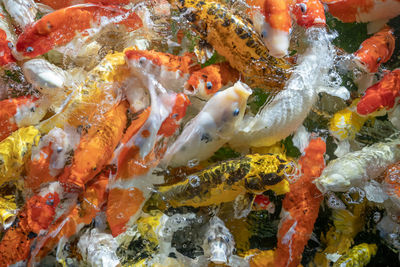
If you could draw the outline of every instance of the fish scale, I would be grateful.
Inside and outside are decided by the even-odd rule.
[[[291,65],[285,59],[278,59],[270,56],[267,48],[265,47],[261,38],[255,31],[250,23],[234,14],[225,6],[219,3],[211,1],[187,0],[181,0],[174,3],[191,23],[196,31],[209,43],[211,44],[218,53],[226,58],[230,65],[242,73],[245,77],[249,79],[252,85],[272,91],[279,90],[283,88],[285,81],[289,78]]]

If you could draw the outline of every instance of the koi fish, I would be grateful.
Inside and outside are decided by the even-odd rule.
[[[38,127],[42,133],[47,133],[55,127],[64,128],[67,124],[73,127],[81,127],[84,125],[96,124],[99,118],[105,113],[116,106],[119,102],[118,96],[125,80],[130,76],[130,73],[124,57],[123,53],[109,54],[92,70],[87,74],[88,78],[70,93],[61,109],[53,116],[46,120],[41,122]]]
[[[59,177],[59,181],[65,188],[73,190],[82,190],[89,181],[95,177],[112,158],[112,154],[123,134],[123,130],[125,129],[127,120],[126,114],[127,110],[127,102],[122,102],[122,103],[105,114],[98,124],[94,124],[82,138],[77,148],[74,153],[74,157],[71,166],[67,166]]]
[[[270,51],[270,55],[277,57],[282,57],[287,55],[290,41],[290,34],[292,30],[292,25],[291,16],[292,14],[298,25],[307,28],[314,26],[325,26],[326,22],[324,10],[323,6],[319,0],[286,0],[282,1],[274,0],[248,0],[247,3],[250,7],[249,13],[254,25],[255,30],[260,34],[265,44]]]
[[[287,182],[284,178],[295,170],[293,166],[283,155],[275,155],[271,154],[265,155],[253,154],[255,155],[248,155],[242,158],[225,161],[217,165],[214,165],[203,170],[190,175],[183,181],[176,184],[158,186],[157,189],[161,197],[167,200],[173,207],[188,206],[199,207],[213,205],[233,201],[240,195],[248,193],[254,195],[260,194],[270,189],[278,193],[286,192]]]
[[[34,97],[28,96],[17,97],[19,98],[6,99],[0,102],[0,142],[9,136],[13,132],[24,125],[20,124],[22,118],[28,116],[30,112],[35,110],[37,106],[37,103],[35,103],[38,99]]]
[[[25,205],[19,213],[16,221],[6,232],[0,243],[0,266],[8,266],[28,258],[31,250],[31,246],[41,230],[46,230],[53,220],[56,214],[55,210],[60,200],[57,190],[53,190],[49,187],[48,193],[43,195],[43,193],[35,195],[28,200]]]
[[[392,141],[387,142],[376,143],[370,146],[367,146],[358,151],[348,153],[341,157],[334,160],[330,161],[328,165],[324,170],[319,178],[314,182],[321,192],[333,191],[336,192],[344,192],[353,186],[357,186],[368,180],[373,179],[385,171],[388,166],[400,160],[400,156],[399,139],[392,139]]]
[[[34,1],[32,0],[2,0],[3,4],[5,8],[10,15],[13,20],[23,29],[24,29],[35,21],[35,19],[37,12],[37,7]]]
[[[103,5],[126,5],[134,1],[130,0],[34,0],[38,3],[40,3],[48,6],[56,10],[59,9],[65,8],[70,6],[89,3]]]
[[[68,158],[68,154],[78,145],[80,138],[78,133],[75,134],[70,132],[71,131],[66,132],[59,128],[53,128],[48,134],[41,138],[37,146],[33,146],[31,157],[26,166],[25,188],[29,188],[34,191],[38,189],[42,184],[55,181],[57,180],[57,176],[62,172]]]
[[[149,197],[154,183],[160,183],[158,176],[153,177],[151,172],[158,164],[165,152],[165,145],[168,139],[177,129],[181,120],[184,116],[189,102],[186,96],[182,94],[175,94],[175,102],[169,114],[160,125],[153,130],[158,129],[154,144],[149,153],[142,157],[140,146],[137,145],[136,139],[141,139],[146,140],[149,136],[149,125],[153,124],[157,125],[160,118],[158,114],[160,100],[153,99],[151,109],[155,110],[155,115],[151,115],[151,111],[147,110],[140,114],[138,119],[131,124],[121,141],[121,145],[116,151],[115,156],[118,161],[118,168],[116,176],[110,186],[106,213],[108,222],[113,236],[116,236],[122,233],[128,224],[135,222],[139,214],[141,208]]]
[[[376,245],[372,244],[363,243],[353,247],[344,255],[337,260],[332,266],[337,267],[364,266],[368,265],[371,259],[376,253],[378,249]]]
[[[335,113],[331,119],[330,118],[329,127],[330,133],[339,140],[354,139],[356,135],[361,129],[365,122],[368,118],[367,116],[363,117],[357,114],[358,113],[354,110],[359,102],[360,99],[355,99],[350,106],[346,108]]]
[[[152,50],[138,50],[130,49],[124,52],[128,61],[129,61],[132,68],[138,67],[136,72],[135,70],[135,76],[139,77],[145,75],[153,75],[155,80],[157,80],[165,89],[178,92],[184,85],[193,70],[200,69],[196,66],[191,54],[186,54],[182,56],[177,56],[167,53],[159,52]]]
[[[389,19],[398,16],[400,13],[400,1],[396,0],[321,0],[322,3],[327,5],[330,14],[342,21],[347,23],[356,22],[367,22],[379,20],[384,19]]]
[[[225,63],[214,64],[193,72],[187,81],[184,86],[185,88],[184,92],[188,95],[194,95],[200,98],[208,100],[210,98],[224,86],[231,83],[235,83],[239,78],[239,73],[228,64],[229,63],[223,62]]]
[[[290,75],[289,70],[291,66],[285,59],[277,59],[269,55],[269,51],[264,45],[262,40],[250,23],[249,23],[233,13],[223,4],[211,1],[192,0],[178,1],[173,0],[174,4],[182,11],[195,30],[205,40],[221,55],[225,57],[231,66],[236,69],[244,76],[249,79],[251,85],[258,86],[267,90],[276,91],[282,89],[283,85]]]
[[[25,163],[30,156],[32,146],[37,144],[40,138],[40,134],[38,130],[32,126],[28,126],[30,127],[21,128],[16,131],[4,140],[0,142],[0,184],[10,181],[18,179],[23,170]]]
[[[84,4],[61,9],[44,16],[42,18],[31,25],[20,35],[16,44],[16,54],[20,55],[26,58],[32,58],[43,54],[57,46],[61,46],[66,44],[70,41],[80,32],[85,35],[89,34],[88,30],[111,23],[124,25],[127,31],[134,31],[142,26],[142,21],[134,12],[115,6],[106,6],[91,4]]]
[[[79,202],[72,206],[70,210],[57,219],[54,223],[49,226],[46,234],[40,236],[32,247],[32,251],[30,256],[29,263],[32,263],[41,259],[56,246],[60,239],[64,238],[68,239],[73,235],[77,233],[86,225],[90,224],[97,214],[102,208],[107,198],[107,186],[110,173],[107,169],[99,174],[96,178],[89,183],[83,193],[79,198]]]
[[[394,51],[396,41],[394,35],[394,30],[388,26],[386,26],[378,32],[371,37],[362,42],[359,49],[354,53],[355,61],[362,69],[368,72],[373,73],[377,72],[379,66],[383,63],[387,62],[391,57]]]
[[[362,115],[367,115],[380,109],[384,109],[388,110],[394,107],[395,104],[397,103],[396,98],[400,96],[400,69],[396,69],[391,72],[386,74],[379,82],[373,85],[366,90],[365,94],[357,104],[357,112]]]
[[[319,86],[324,83],[323,77],[327,77],[327,70],[333,67],[336,54],[335,50],[330,41],[325,30],[317,30],[310,27],[308,35],[310,45],[306,52],[299,56],[298,63],[294,69],[290,78],[285,85],[285,89],[277,93],[275,97],[264,105],[255,116],[247,116],[239,126],[235,135],[228,143],[235,147],[248,146],[262,147],[265,146],[270,146],[292,134],[302,123],[307,116],[317,99]]]
[[[260,35],[268,49],[271,56],[278,57],[283,57],[287,55],[287,53],[290,41],[290,33],[292,25],[290,14],[290,1],[284,0],[248,0],[247,3],[251,7],[249,12],[254,24],[255,29]]]
[[[299,162],[302,174],[298,181],[290,185],[290,191],[286,194],[282,204],[283,210],[283,214],[277,236],[278,242],[275,254],[274,266],[298,266],[300,262],[302,253],[312,233],[316,219],[317,219],[320,205],[324,197],[312,182],[317,177],[320,175],[325,165],[324,155],[326,151],[326,143],[320,138],[310,140],[309,146],[305,149],[305,154],[300,158]]]
[[[12,54],[12,48],[14,47],[15,41],[15,33],[11,30],[12,26],[7,14],[3,8],[4,7],[0,6],[0,66],[5,66],[9,64],[10,63],[16,62],[16,60]]]
[[[247,99],[251,93],[251,89],[241,82],[237,82],[235,85],[213,96],[206,104],[197,116],[191,122],[187,124],[183,131],[176,141],[168,149],[163,160],[162,164],[175,167],[185,165],[190,161],[194,159],[200,161],[205,160],[230,139],[238,123],[242,120],[246,107]]]

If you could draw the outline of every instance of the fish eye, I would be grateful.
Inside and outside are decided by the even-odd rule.
[[[240,112],[240,109],[238,108],[234,110],[233,115],[234,116],[238,116]]]
[[[208,81],[206,84],[206,88],[209,90],[213,89],[212,88],[212,82]]]
[[[264,29],[261,33],[261,37],[264,38],[267,36],[267,31],[265,30]]]
[[[11,42],[8,42],[8,46],[11,50],[14,46]]]
[[[302,3],[298,4],[300,5],[300,10],[301,8],[302,13],[306,13],[307,12],[307,8],[306,4]]]
[[[26,48],[26,52],[28,52],[29,53],[34,51],[34,48],[29,46],[29,47]]]
[[[145,57],[141,57],[139,60],[139,62],[142,66],[146,61],[146,58]]]
[[[382,59],[383,58],[379,57],[378,56],[377,63],[380,63]]]

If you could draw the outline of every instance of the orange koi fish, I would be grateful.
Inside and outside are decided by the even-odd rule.
[[[319,177],[325,165],[324,154],[326,151],[326,143],[320,138],[310,140],[309,146],[305,149],[305,154],[300,158],[299,163],[301,167],[302,176],[295,183],[290,185],[290,192],[286,194],[282,204],[283,210],[283,215],[278,232],[278,243],[275,254],[274,266],[290,266],[297,267],[300,263],[302,252],[313,230],[315,221],[317,218],[320,205],[323,199],[323,195],[312,182],[314,178]]]
[[[44,16],[39,20],[28,27],[19,37],[16,44],[16,52],[26,58],[32,58],[41,55],[58,46],[65,45],[75,37],[78,32],[88,36],[87,30],[103,26],[110,23],[124,25],[127,31],[134,31],[142,26],[142,21],[134,12],[115,6],[105,6],[93,4],[84,4],[61,9]]]
[[[97,177],[88,184],[84,192],[78,199],[78,203],[72,206],[69,211],[56,220],[49,228],[47,232],[44,236],[40,236],[33,247],[29,264],[33,262],[38,261],[42,258],[57,245],[58,241],[62,238],[69,238],[78,232],[86,225],[90,224],[97,214],[102,208],[107,198],[107,187],[110,174],[109,170],[104,170]]]
[[[20,117],[23,117],[26,112],[34,111],[36,107],[35,102],[39,99],[31,96],[24,96],[20,97],[11,99],[7,99],[0,101],[0,141],[6,138],[13,132],[17,130],[21,126],[18,123]]]
[[[252,7],[249,12],[254,24],[256,30],[261,36],[265,44],[269,50],[269,54],[275,57],[281,57],[286,56],[289,45],[290,33],[292,25],[291,21],[290,12],[289,1],[285,0],[247,0],[247,4]]]
[[[383,63],[387,62],[391,57],[394,51],[396,41],[394,35],[394,30],[386,25],[383,29],[376,33],[371,37],[362,42],[359,49],[354,53],[355,59],[357,64],[363,69],[368,72],[372,73],[377,72],[379,66]]]
[[[342,21],[347,23],[356,22],[367,22],[384,19],[389,19],[398,16],[400,13],[400,0],[321,0],[322,3],[327,5],[330,13],[335,17]]]
[[[357,104],[357,113],[363,115],[367,115],[378,110],[379,109],[383,108],[387,110],[393,108],[396,103],[396,98],[400,96],[400,69],[396,69],[387,74],[377,83],[373,85],[366,90],[365,94]]]
[[[189,95],[195,95],[203,99],[208,99],[211,97],[223,87],[231,83],[235,83],[239,78],[239,72],[231,67],[227,62],[222,63],[214,64],[193,72],[185,84],[185,88],[184,92]]]
[[[0,243],[0,266],[4,267],[18,262],[27,259],[31,250],[31,246],[41,230],[46,230],[54,219],[55,214],[55,210],[60,200],[57,192],[51,192],[43,196],[36,195],[29,199],[23,209],[18,215],[17,219],[13,225],[6,232]]]
[[[67,7],[74,5],[90,3],[94,4],[107,5],[126,5],[134,1],[130,0],[35,0],[35,2],[43,4],[49,6],[55,10]]]
[[[165,138],[172,136],[178,128],[181,120],[186,115],[186,109],[190,102],[186,96],[182,93],[176,95],[172,110],[167,118],[162,123],[157,133],[157,143],[153,146],[152,151],[142,158],[140,152],[140,148],[136,146],[134,140],[147,131],[146,122],[153,120],[149,110],[145,110],[140,116],[135,124],[142,126],[140,127],[131,125],[126,132],[127,137],[124,137],[121,142],[123,145],[118,160],[118,171],[114,182],[110,187],[108,202],[106,213],[108,222],[110,226],[113,236],[117,236],[123,232],[128,222],[137,215],[144,203],[151,193],[150,189],[154,182],[145,175],[151,174],[151,170],[158,165],[166,150],[165,144],[166,142]]]
[[[324,27],[326,24],[326,20],[324,8],[320,0],[295,0],[292,4],[291,10],[293,14],[298,25],[307,28],[314,26],[319,26]]]
[[[113,152],[122,136],[126,125],[127,119],[126,114],[128,106],[127,102],[122,102],[120,105],[106,113],[101,122],[97,125],[92,125],[87,134],[83,136],[79,145],[74,154],[74,158],[71,166],[66,167],[59,178],[60,183],[65,187],[72,190],[76,189],[80,190],[84,189],[86,183],[87,183],[96,176],[111,159]]]

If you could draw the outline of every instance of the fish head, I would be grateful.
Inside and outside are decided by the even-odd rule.
[[[387,62],[391,57],[394,51],[395,45],[395,39],[391,28],[386,27],[377,33],[373,36],[367,39],[361,44],[359,49],[354,53],[354,60],[357,65],[362,69],[367,72],[373,73],[378,71],[379,66],[383,63]]]
[[[208,99],[221,89],[222,85],[222,78],[220,72],[220,67],[217,65],[211,65],[199,70],[194,72],[190,77],[185,86],[184,92],[189,95],[195,95],[203,99]]]
[[[203,117],[205,113],[207,118],[212,118],[213,125],[218,128],[218,133],[224,138],[223,134],[227,134],[231,133],[242,120],[245,112],[247,100],[252,92],[250,88],[246,84],[238,82],[231,87],[225,90],[216,93],[207,103],[203,109]]]
[[[298,25],[307,28],[314,26],[318,26],[323,27],[326,25],[326,20],[324,8],[323,4],[318,0],[297,0],[292,8],[292,13],[296,20]]]

